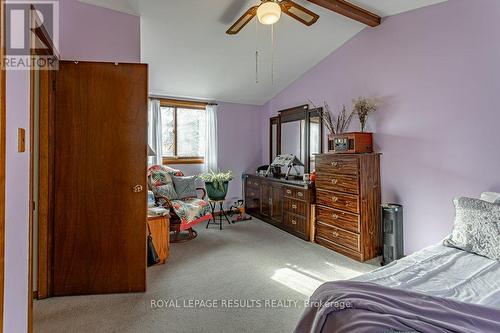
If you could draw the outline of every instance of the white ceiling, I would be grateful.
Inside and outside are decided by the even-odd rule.
[[[272,60],[271,29],[251,21],[238,35],[230,36],[224,33],[230,25],[252,5],[259,4],[258,0],[79,0],[89,3],[141,16],[141,60],[150,65],[150,92],[156,95],[213,100],[240,103],[262,105],[363,29],[364,25],[303,0],[295,1],[320,15],[319,21],[311,27],[307,27],[285,15],[277,25],[274,52],[274,83],[271,82],[271,66]],[[447,0],[355,0],[350,1],[385,17]],[[257,47],[259,51],[258,74],[259,82],[256,83],[256,66],[255,53]]]

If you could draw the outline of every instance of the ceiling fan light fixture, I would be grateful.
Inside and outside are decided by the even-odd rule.
[[[273,1],[266,1],[259,6],[257,10],[257,15],[259,22],[265,25],[270,25],[274,24],[279,21],[282,12],[281,8],[279,4]]]

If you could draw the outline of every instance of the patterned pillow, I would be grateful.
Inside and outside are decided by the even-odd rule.
[[[190,176],[182,177],[172,176],[173,183],[179,199],[195,198],[197,197],[196,186],[196,182],[197,176]]]
[[[444,245],[457,248],[496,260],[500,260],[500,205],[489,203],[482,200],[462,197],[454,200],[456,212],[455,222],[453,232],[448,238],[444,240]]]
[[[170,184],[172,183],[172,179],[170,174],[162,170],[158,170],[156,171],[152,171],[151,174],[151,181],[153,186],[158,187],[162,185]]]
[[[173,185],[173,183],[169,183],[167,184],[158,186],[156,196],[161,197],[166,197],[171,200],[174,200],[179,198],[178,194],[177,194]]]

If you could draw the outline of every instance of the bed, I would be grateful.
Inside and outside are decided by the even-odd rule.
[[[389,265],[353,279],[354,281],[369,282],[389,287],[413,291],[463,302],[483,305],[500,309],[500,262],[457,249],[448,247],[438,244],[424,249]]]
[[[500,332],[500,261],[457,248],[444,246],[443,242],[424,249],[390,264],[348,281],[326,282],[314,292],[296,329],[296,333],[315,332],[333,332],[337,333],[350,332],[391,332],[396,331],[419,332]],[[493,244],[494,251],[493,258],[497,258],[500,247],[499,234],[500,211],[477,199],[464,198],[462,203],[486,206],[496,211],[490,226],[494,226],[478,238],[489,238],[489,245]],[[484,217],[477,210],[473,212],[474,224],[483,224]],[[459,204],[456,200],[457,216],[471,219],[470,216],[460,216]],[[471,227],[458,230],[456,221],[454,230],[470,232]],[[496,234],[491,239],[490,234]]]

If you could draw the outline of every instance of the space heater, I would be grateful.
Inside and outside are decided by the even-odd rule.
[[[396,204],[384,204],[381,208],[382,212],[383,236],[383,260],[382,264],[386,265],[403,257],[404,255],[403,230],[403,206]]]

